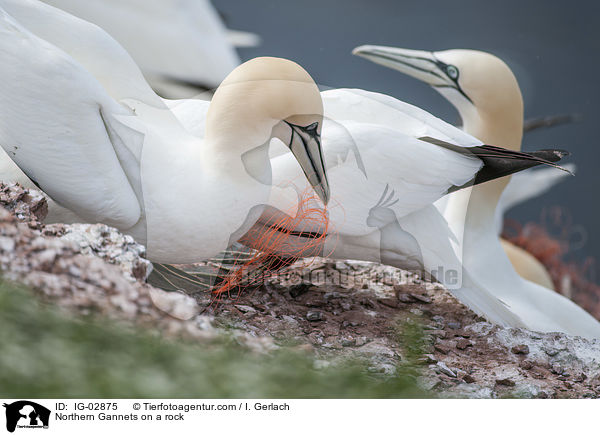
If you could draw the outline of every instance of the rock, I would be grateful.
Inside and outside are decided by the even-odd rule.
[[[349,311],[353,308],[352,307],[351,303],[344,301],[340,303],[340,308],[344,311]]]
[[[595,397],[600,394],[600,343],[562,334],[535,333],[522,329],[499,327],[483,321],[436,284],[421,281],[411,274],[378,264],[342,262],[339,268],[354,275],[354,286],[348,287],[335,282],[336,262],[320,258],[298,261],[270,277],[267,285],[214,304],[207,302],[199,315],[193,300],[185,295],[157,290],[142,282],[148,271],[142,251],[114,229],[104,226],[43,225],[43,199],[18,187],[0,187],[0,269],[5,278],[19,281],[32,288],[33,294],[44,301],[77,313],[91,313],[121,321],[125,320],[165,335],[183,335],[200,340],[213,340],[223,333],[257,352],[267,352],[277,347],[275,340],[295,343],[298,349],[305,345],[312,357],[322,358],[315,366],[342,363],[347,359],[363,359],[377,376],[392,376],[408,350],[398,336],[404,325],[419,325],[423,355],[417,355],[419,383],[442,397],[464,397],[485,398],[501,396],[505,387],[512,387],[515,393],[527,397]],[[319,285],[310,284],[305,273],[320,269],[328,272]],[[142,259],[139,269],[133,262]]]
[[[175,318],[183,320],[187,320],[191,319],[198,314],[199,309],[198,305],[194,299],[182,293],[176,292],[168,292],[154,288],[149,289],[150,296],[153,302],[157,307]]]
[[[355,345],[358,347],[365,345],[368,341],[367,337],[361,336],[356,339]]]
[[[54,224],[46,226],[46,228],[53,227],[61,229],[59,239],[75,243],[82,254],[95,256],[101,258],[110,263],[118,265],[128,277],[141,281],[146,281],[152,270],[152,264],[145,257],[145,247],[135,242],[131,236],[122,234],[114,228],[101,224],[74,224],[70,225]]]
[[[501,379],[497,379],[495,383],[496,383],[496,385],[506,386],[513,387],[516,385],[515,381],[509,378],[505,378]]]
[[[434,344],[434,349],[439,352],[445,355],[446,355],[450,352],[450,348],[447,346],[443,344],[436,344],[435,346]]]
[[[432,302],[430,297],[424,295],[416,294],[411,293],[409,296],[413,299],[417,301],[425,304],[429,304]]]
[[[415,301],[410,295],[403,293],[399,293],[398,296],[398,300],[403,303],[414,303]]]
[[[386,298],[382,299],[378,299],[378,302],[385,306],[392,308],[398,308],[399,306],[399,301],[395,299],[389,298]]]
[[[560,375],[558,376],[568,377],[570,376],[567,371],[564,367],[558,364],[554,364],[550,367],[550,371],[555,374]]]
[[[447,334],[446,331],[442,330],[428,330],[430,331],[426,331],[426,332],[428,335],[436,337],[440,339],[444,339],[447,338]]]
[[[289,293],[292,298],[297,298],[307,292],[310,286],[306,284],[302,283],[294,285],[293,285],[288,288]]]
[[[39,191],[32,189],[26,189],[16,183],[0,183],[0,202],[4,208],[16,216],[18,219],[35,223],[41,223],[46,216],[48,211],[47,201],[44,195]]]
[[[207,317],[195,315],[198,306],[193,299],[180,293],[170,293],[159,290],[139,281],[146,275],[150,263],[140,257],[144,248],[112,228],[100,225],[96,226],[44,225],[41,221],[45,215],[45,197],[37,191],[24,189],[16,184],[0,184],[0,268],[4,279],[15,281],[29,287],[33,295],[48,303],[58,306],[65,312],[87,315],[92,312],[98,316],[113,320],[126,321],[168,336],[184,336],[209,343],[220,337],[230,335],[215,328]],[[265,339],[239,330],[235,335],[242,337],[249,347],[265,347],[262,343]],[[63,235],[81,230],[91,230],[84,235],[80,234],[73,240],[66,240]]]
[[[283,320],[289,325],[292,327],[297,327],[299,323],[294,317],[287,315],[282,315],[281,318]]]
[[[514,346],[511,348],[511,352],[515,354],[518,354],[525,355],[529,354],[529,348],[527,345],[523,344],[521,345]]]
[[[351,347],[356,345],[356,339],[352,337],[343,337],[340,341],[341,345],[344,347]]]
[[[447,366],[444,362],[438,361],[436,364],[436,366],[440,372],[450,377],[455,378],[457,377],[457,375],[454,371],[447,367]]]
[[[473,343],[469,340],[464,338],[460,338],[462,339],[457,340],[456,347],[457,349],[464,350],[468,347],[473,346]]]
[[[476,381],[476,379],[472,376],[468,374],[466,374],[462,379],[463,381],[469,384],[475,383]]]
[[[349,269],[349,265],[346,262],[342,261],[338,261],[335,265],[336,270],[343,271],[345,271]]]
[[[332,292],[328,292],[323,295],[323,298],[328,301],[332,299],[338,299],[348,297],[342,293],[335,291]]]
[[[0,237],[0,250],[3,251],[12,252],[15,248],[15,240],[9,237]]]
[[[560,350],[555,348],[549,347],[543,347],[543,351],[549,356],[556,356],[560,351]]]
[[[306,318],[308,321],[315,322],[323,320],[323,313],[320,311],[310,311],[306,314]]]
[[[419,360],[420,363],[425,364],[436,364],[438,361],[433,354],[424,354]]]
[[[236,304],[235,307],[243,313],[256,313],[257,311],[256,309],[248,305]]]
[[[520,367],[526,370],[530,370],[534,365],[532,361],[528,360],[524,360],[520,363]]]
[[[587,378],[586,374],[582,372],[578,374],[573,378],[574,383],[575,382],[580,383],[586,380]]]

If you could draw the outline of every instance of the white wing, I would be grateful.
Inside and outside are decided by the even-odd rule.
[[[101,85],[78,63],[61,50],[29,32],[0,8],[0,58],[4,59],[0,73],[0,145],[25,173],[55,200],[90,221],[100,221],[125,229],[136,223],[140,216],[140,205],[132,182],[139,191],[139,175],[134,168],[139,166],[136,156],[140,151],[143,138],[140,134],[120,124],[115,117],[132,115],[107,95]]]
[[[239,57],[228,40],[226,30],[217,13],[208,0],[43,0],[48,3],[98,25],[104,29],[125,47],[150,81],[154,79],[172,79],[176,81],[215,87],[239,64]]]
[[[125,50],[115,40],[99,27],[36,0],[0,0],[0,6],[30,32],[56,46],[68,54],[79,63],[99,81],[108,94],[117,100],[128,98],[137,100],[156,107],[164,107],[162,101],[152,90],[144,79],[138,67]]]
[[[322,92],[326,117],[338,121],[354,121],[384,126],[400,131],[404,134],[415,138],[428,136],[462,146],[473,146],[482,145],[482,142],[450,124],[417,107],[387,95],[358,89],[335,89]]]
[[[416,107],[384,95],[360,90],[338,89],[322,92],[326,120],[322,132],[322,144],[332,196],[329,208],[330,218],[337,226],[336,230],[357,236],[374,230],[365,226],[369,210],[377,203],[386,186],[393,190],[399,200],[393,207],[398,219],[438,200],[452,185],[461,185],[470,180],[481,167],[480,160],[461,155],[417,139],[423,136],[429,136],[464,146],[481,145],[480,141],[422,110]],[[289,181],[303,183],[299,170],[290,155],[283,154],[272,159],[275,186],[286,185]],[[298,191],[303,191],[306,185],[301,185]]]

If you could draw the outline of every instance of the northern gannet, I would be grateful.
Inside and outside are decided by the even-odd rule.
[[[134,63],[112,38],[95,26],[39,2],[0,0],[0,55],[3,61],[0,71],[0,144],[22,171],[49,196],[87,221],[105,223],[132,235],[147,247],[149,259],[160,262],[190,263],[216,254],[247,230],[261,214],[270,194],[271,170],[268,154],[270,138],[277,138],[288,146],[319,197],[326,203],[329,193],[320,144],[322,101],[317,87],[308,73],[293,61],[275,58],[257,58],[243,64],[230,73],[215,93],[206,117],[206,137],[202,140],[188,133],[143,80]],[[49,32],[49,27],[63,25],[62,34],[52,35],[55,45],[37,36],[4,10],[2,6],[8,6],[39,32]],[[111,58],[94,61],[85,48],[103,50]],[[103,75],[102,62],[114,68],[114,75]],[[122,75],[128,69],[133,69],[134,76]],[[80,30],[79,41],[69,39]],[[82,40],[91,44],[78,47]]]
[[[584,310],[570,300],[547,288],[524,279],[516,273],[498,239],[495,219],[496,207],[509,179],[505,178],[454,193],[449,197],[442,208],[444,215],[457,238],[462,241],[458,248],[461,252],[464,269],[464,287],[474,289],[485,289],[506,304],[510,312],[515,314],[528,329],[540,331],[558,331],[591,338],[600,338],[600,323]],[[439,52],[420,51],[378,46],[362,46],[355,49],[354,53],[380,64],[390,67],[430,84],[457,108],[463,121],[465,131],[484,141],[515,150],[520,150],[523,128],[523,102],[518,84],[512,72],[505,63],[491,54],[470,50],[451,50]],[[507,319],[503,320],[511,326],[522,326]]]
[[[496,208],[495,222],[499,235],[502,229],[503,216],[507,209],[534,196],[542,194],[558,182],[569,176],[569,172],[553,170],[551,167],[523,172],[515,175],[514,180],[509,181],[498,202]],[[541,263],[529,253],[502,238],[501,244],[513,265],[520,275],[529,280],[554,290],[554,285],[549,273]],[[381,64],[402,71],[402,67],[393,61],[393,48],[381,46],[367,46],[356,47],[353,53]],[[491,76],[486,84],[492,89],[496,86],[495,77]],[[437,208],[442,209],[450,198],[446,197],[437,203]],[[455,102],[460,102],[459,98],[449,101],[456,106]],[[575,165],[566,165],[565,169],[571,170]],[[516,147],[508,147],[511,149],[520,150],[520,145]],[[407,71],[414,69],[407,65]],[[522,100],[520,94],[514,97]],[[466,64],[462,69],[470,67]],[[515,129],[520,127],[515,124]],[[475,133],[465,129],[469,133]]]
[[[324,221],[287,220],[287,237],[281,248],[276,245],[274,253],[283,257],[325,255],[332,257],[380,262],[404,269],[422,269],[434,276],[466,303],[490,319],[499,323],[521,324],[518,318],[505,305],[484,289],[465,292],[460,280],[461,260],[453,248],[453,236],[446,221],[432,204],[448,192],[473,182],[480,182],[545,162],[540,156],[557,161],[562,155],[551,151],[541,152],[535,156],[485,146],[480,140],[418,108],[389,96],[357,89],[338,89],[321,92],[324,104],[323,149],[332,195],[327,211],[328,227],[323,244],[317,245],[308,240],[325,231]],[[308,187],[287,155],[276,152],[272,159],[274,187],[269,208],[241,242],[261,249],[259,242],[281,215],[290,212],[287,193],[302,194]],[[171,105],[174,114],[191,133],[202,137],[206,103],[198,100],[185,100]],[[319,209],[319,203],[302,203],[305,208]]]
[[[164,97],[173,98],[191,97],[203,90],[216,88],[227,75],[240,63],[240,59],[218,14],[209,0],[42,0],[49,4],[100,26],[119,42],[130,54],[154,89]],[[236,32],[234,38],[248,43],[248,35]]]

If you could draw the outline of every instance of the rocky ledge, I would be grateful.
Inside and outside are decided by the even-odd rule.
[[[162,291],[144,283],[153,266],[144,257],[144,248],[112,228],[102,225],[44,225],[42,221],[48,209],[43,194],[14,184],[0,184],[0,267],[4,278],[29,286],[40,299],[77,315],[94,314],[152,329],[166,336],[186,336],[199,341],[209,341],[226,334],[256,352],[268,352],[279,347],[294,347],[314,357],[316,367],[328,366],[350,358],[366,361],[370,371],[384,376],[404,364],[416,365],[420,386],[441,397],[536,397],[543,398],[600,397],[600,342],[555,333],[545,334],[518,329],[501,328],[487,323],[458,302],[438,284],[425,282],[410,274],[371,263],[317,259],[304,260],[269,278],[259,287],[216,301],[204,292],[188,294]],[[306,280],[307,271],[311,272],[312,279]],[[387,282],[382,276],[395,276]]]

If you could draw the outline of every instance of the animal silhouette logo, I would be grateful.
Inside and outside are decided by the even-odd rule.
[[[371,208],[366,222],[367,226],[375,228],[380,232],[380,242],[379,246],[380,256],[380,261],[384,264],[390,265],[418,273],[424,269],[424,262],[421,248],[416,238],[411,234],[403,229],[393,207],[399,201],[393,189],[390,191],[389,184],[386,184],[385,188],[376,205]]]
[[[6,416],[6,427],[9,432],[14,432],[16,428],[48,428],[50,415],[51,411],[43,406],[31,401],[22,400],[8,404],[4,404]]]

